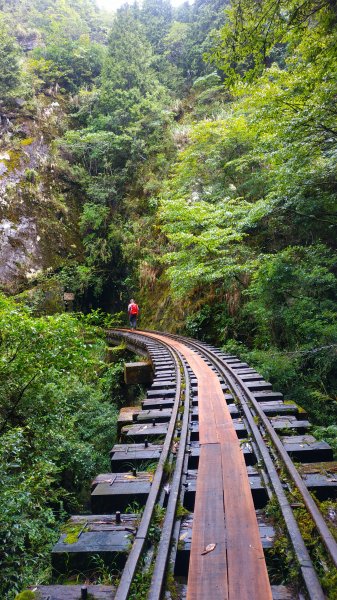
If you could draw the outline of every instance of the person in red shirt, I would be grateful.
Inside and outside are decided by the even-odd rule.
[[[131,329],[136,329],[137,323],[137,317],[139,313],[139,308],[134,299],[131,299],[129,304],[128,306],[128,310],[130,325]]]

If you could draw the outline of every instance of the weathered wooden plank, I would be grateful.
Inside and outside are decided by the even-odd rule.
[[[272,597],[261,541],[257,524],[253,501],[245,465],[238,441],[234,442],[232,438],[221,444],[225,515],[226,515],[226,526],[229,597],[244,600],[266,600]],[[244,564],[244,577],[242,570]]]
[[[226,536],[225,527],[222,484],[221,461],[221,449],[219,444],[208,444],[202,446],[200,451],[199,474],[197,481],[197,494],[198,502],[196,503],[193,523],[191,553],[189,570],[187,600],[209,599],[216,600],[228,600],[227,584]],[[214,551],[203,554],[208,544],[215,544]]]

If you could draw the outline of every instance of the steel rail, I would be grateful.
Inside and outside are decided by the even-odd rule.
[[[114,600],[127,600],[136,571],[143,553],[156,502],[160,492],[161,488],[164,471],[164,466],[169,455],[176,424],[181,393],[181,378],[180,367],[177,353],[167,344],[160,340],[155,340],[156,343],[165,347],[168,349],[174,361],[176,368],[177,385],[174,404],[167,434],[164,442],[161,454],[153,480],[148,498],[142,517],[141,522],[136,535],[119,583]],[[115,337],[122,337],[128,347],[128,340],[125,333],[129,333],[121,330],[121,335]],[[139,341],[139,345],[144,345],[144,339]],[[138,341],[133,340],[136,347]],[[152,343],[154,338],[148,338]],[[132,345],[132,337],[129,344]]]
[[[186,385],[184,392],[184,408],[179,446],[174,474],[172,481],[167,509],[164,521],[160,541],[157,550],[157,556],[148,597],[148,600],[160,600],[162,594],[165,578],[175,519],[177,506],[181,488],[181,481],[185,458],[188,430],[190,399],[190,382],[185,362],[178,352],[183,368]]]

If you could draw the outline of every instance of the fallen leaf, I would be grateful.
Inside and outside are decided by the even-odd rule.
[[[216,544],[212,543],[213,544],[208,544],[205,549],[201,554],[202,555],[204,555],[208,553],[213,551],[216,547]]]
[[[179,541],[183,541],[187,536],[189,532],[187,532],[183,533],[179,538]]]

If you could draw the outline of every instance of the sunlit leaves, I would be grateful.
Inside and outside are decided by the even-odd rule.
[[[307,0],[303,2],[296,0],[263,0],[258,3],[247,0],[233,0],[230,7],[227,11],[227,22],[218,35],[218,42],[213,52],[212,58],[225,73],[231,82],[243,78],[250,81],[261,74],[265,68],[270,66],[274,61],[283,66],[288,46],[293,51],[299,40],[305,37],[312,26],[320,21],[325,27],[333,26],[333,14],[331,8],[331,3],[327,0]]]

